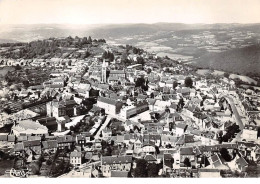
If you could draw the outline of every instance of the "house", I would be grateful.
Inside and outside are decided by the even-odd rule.
[[[143,149],[139,151],[142,153],[145,154],[150,154],[154,155],[156,153],[155,146],[149,145],[145,145],[141,148]]]
[[[14,145],[16,140],[16,137],[13,135],[8,135],[7,138],[7,143],[10,145]]]
[[[185,132],[188,126],[189,125],[187,125],[184,123],[180,123],[176,125],[176,135],[179,136],[183,135]]]
[[[104,177],[111,177],[111,172],[114,171],[118,171],[129,172],[131,168],[132,160],[132,156],[126,155],[128,156],[111,156],[101,157],[101,167],[100,169]]]
[[[177,137],[170,135],[161,135],[161,144],[164,148],[165,147],[169,145],[174,146],[177,140]]]
[[[79,166],[82,164],[82,153],[79,151],[74,150],[74,151],[70,153],[70,162],[74,167]]]
[[[55,100],[52,101],[47,103],[46,106],[47,112],[47,116],[52,117],[58,118],[64,116],[68,116],[70,117],[75,115],[75,109],[74,107],[78,104],[73,100],[63,100],[61,101]]]
[[[169,107],[171,104],[171,102],[170,101],[166,101],[156,100],[156,101],[153,108],[154,111],[163,111],[167,108],[165,107]]]
[[[194,147],[181,147],[180,150],[180,166],[183,167],[187,167],[184,162],[186,158],[187,159],[188,159],[190,163],[191,166],[196,166],[196,161],[195,152],[193,148]]]
[[[27,153],[29,155],[40,155],[42,151],[41,148],[41,141],[39,140],[30,140],[22,142],[24,149],[25,153]]]
[[[143,144],[145,145],[160,146],[161,140],[161,135],[157,134],[145,134],[143,137]]]
[[[134,143],[134,151],[139,151],[142,147],[142,143],[138,138]]]
[[[66,136],[57,137],[58,147],[60,149],[64,149],[66,148],[71,149],[72,147],[75,143],[75,138],[73,136],[69,135],[64,135]]]
[[[102,138],[105,140],[109,139],[112,135],[112,130],[106,127],[106,128],[102,130]]]
[[[20,143],[16,143],[14,146],[14,151],[15,155],[22,155],[24,153],[25,149],[24,150],[24,145],[21,141]]]
[[[86,137],[82,135],[76,135],[76,144],[77,144],[81,146],[85,146],[86,144]]]
[[[171,172],[173,167],[174,159],[171,154],[167,153],[164,153],[163,156],[163,172],[164,174],[169,173]]]
[[[182,134],[180,138],[177,140],[176,145],[181,146],[186,145],[186,146],[190,144],[194,143],[194,136],[192,135],[186,134]]]
[[[143,101],[138,101],[131,104],[133,105],[127,106],[122,106],[122,108],[120,112],[120,117],[124,119],[127,119],[137,114],[139,114],[149,109],[148,104],[145,100],[141,100]]]
[[[43,141],[42,144],[42,148],[44,152],[49,153],[54,153],[56,152],[58,147],[58,143],[57,140],[46,140],[48,141]]]
[[[243,140],[244,139],[247,141],[256,141],[258,138],[258,126],[254,125],[247,125],[249,124],[245,125],[245,126],[241,135],[241,139]]]

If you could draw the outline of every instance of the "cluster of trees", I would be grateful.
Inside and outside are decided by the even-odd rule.
[[[161,168],[162,168],[162,164],[150,163],[149,163],[144,159],[139,159],[137,160],[136,161],[136,168],[134,170],[134,177],[158,177],[158,173]]]
[[[224,161],[230,162],[232,160],[232,156],[231,156],[226,148],[222,148],[220,151],[221,156],[226,160]]]
[[[229,140],[234,138],[236,134],[240,132],[241,131],[239,127],[239,126],[234,123],[233,125],[228,127],[226,130],[226,134],[222,137],[221,141],[225,142],[229,142]]]
[[[143,49],[137,48],[131,45],[126,45],[125,49],[127,50],[125,51],[129,52],[131,49],[134,54],[138,54],[139,55],[143,53],[145,51]]]
[[[89,44],[96,43],[103,43],[107,42],[103,39],[95,40],[97,39],[91,40],[93,39],[89,36],[88,38],[86,37],[81,38],[77,37],[73,38],[70,36],[64,39],[59,39],[51,38],[44,40],[40,40],[34,41],[27,43],[10,43],[2,45],[10,48],[6,51],[2,53],[2,55],[8,58],[18,59],[20,58],[29,59],[41,57],[42,58],[49,58],[57,56],[60,56],[66,52],[60,48],[64,48],[70,47],[81,48],[85,48],[89,47]],[[87,52],[82,54],[78,57],[84,58],[88,57],[91,53]],[[19,46],[19,48],[16,47]]]
[[[185,78],[185,82],[184,82],[186,87],[188,87],[192,88],[193,84],[193,82],[191,78],[192,77],[187,77]]]
[[[85,120],[84,122],[84,120],[80,121],[77,125],[69,127],[71,128],[69,129],[75,133],[77,133],[89,131],[89,129],[90,129],[94,126],[95,122],[90,118],[89,120]]]
[[[114,146],[113,148],[114,144],[114,143],[113,139],[109,145],[106,141],[102,140],[101,143],[102,148],[101,153],[103,156],[112,156],[112,151],[114,150]]]
[[[145,91],[149,90],[148,89],[148,81],[144,81],[146,80],[142,77],[138,78],[137,79],[135,82],[135,87],[140,87]]]
[[[105,51],[102,56],[103,59],[109,59],[110,62],[114,61],[114,54],[113,53],[109,51]]]
[[[137,64],[141,64],[144,65],[145,63],[145,61],[143,57],[137,57]]]

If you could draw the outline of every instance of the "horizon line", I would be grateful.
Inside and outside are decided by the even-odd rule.
[[[260,24],[260,22],[245,23],[237,22],[223,23],[225,22],[211,23],[193,23],[175,22],[161,22],[147,23],[143,22],[129,23],[125,22],[127,23],[16,23],[11,23],[7,24],[5,23],[1,24],[1,22],[0,21],[0,25],[128,25],[143,24],[151,25],[156,24],[177,24],[194,25],[198,25],[198,24],[202,25],[206,25],[223,24],[239,24],[243,25],[256,24]]]

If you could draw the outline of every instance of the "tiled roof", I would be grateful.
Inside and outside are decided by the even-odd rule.
[[[82,155],[82,153],[77,151],[73,151],[72,153],[71,151],[70,157],[81,157]]]
[[[176,125],[176,129],[177,128],[185,129],[187,126],[187,125],[183,123],[180,123]]]
[[[125,74],[125,71],[123,70],[112,70],[111,69],[110,74]]]
[[[132,163],[132,156],[109,156],[105,157],[102,157],[102,164],[107,165],[115,164],[119,164]]]
[[[24,144],[22,143],[16,143],[14,146],[14,151],[17,152],[25,150],[24,149]]]
[[[111,173],[111,177],[117,177],[124,178],[128,177],[128,173],[130,172],[126,171],[113,171],[112,169]]]
[[[7,141],[8,139],[7,140],[7,135],[0,135],[0,141]]]
[[[193,153],[193,148],[191,147],[182,147],[184,148],[180,148],[180,155],[195,155],[194,151]]]
[[[30,147],[37,146],[41,146],[41,141],[39,140],[36,140],[32,141],[24,141],[23,143],[25,148],[26,147]]]
[[[113,105],[117,105],[115,104],[119,103],[119,101],[111,99],[111,98],[102,97],[98,97],[98,101],[102,101],[101,102]]]
[[[239,166],[244,167],[248,165],[248,164],[244,158],[242,157],[240,157],[240,158],[236,160],[236,162]]]
[[[43,149],[47,149],[56,148],[58,147],[58,143],[57,140],[47,140],[49,141],[44,141],[42,142],[43,148]]]

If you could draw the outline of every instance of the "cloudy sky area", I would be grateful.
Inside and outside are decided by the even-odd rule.
[[[51,23],[62,24],[66,23],[71,24],[80,24],[127,23],[145,23],[168,22],[195,23],[260,23],[260,0],[0,0],[0,24],[34,24]]]

